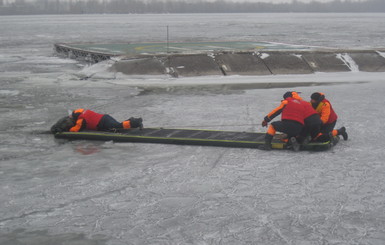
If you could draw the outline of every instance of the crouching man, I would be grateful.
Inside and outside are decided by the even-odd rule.
[[[300,98],[296,92],[293,96],[293,92],[288,92],[283,95],[284,100],[282,100],[280,105],[268,114],[264,119],[261,126],[267,127],[269,122],[277,116],[281,114],[281,121],[272,122],[268,128],[267,132],[265,136],[265,144],[263,149],[268,150],[272,150],[272,141],[273,137],[277,131],[287,134],[288,139],[294,151],[298,151],[300,149],[300,145],[297,141],[296,137],[300,134],[304,127],[305,108]]]

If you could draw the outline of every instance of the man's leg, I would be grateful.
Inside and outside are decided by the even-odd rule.
[[[334,123],[327,124],[323,124],[321,127],[320,133],[316,138],[315,140],[319,142],[324,142],[331,141],[333,136],[333,130],[335,126],[336,122],[332,122]],[[334,133],[336,133],[335,131]]]
[[[308,130],[308,135],[310,135],[311,139],[312,140],[316,138],[319,134],[321,130],[322,121],[321,120],[318,114],[314,114],[305,119],[305,126]]]
[[[104,115],[98,125],[98,129],[102,131],[104,131],[114,129],[121,129],[138,128],[142,128],[143,126],[142,122],[142,118],[134,118],[132,117],[127,120],[123,121],[124,122],[119,122],[115,119],[109,115],[105,114],[107,115]]]
[[[271,124],[270,124],[267,131],[265,135],[265,140],[264,149],[266,150],[270,150],[272,149],[272,145],[271,144],[274,134],[275,136],[276,130],[272,122],[272,124]],[[277,122],[273,122],[275,123]]]
[[[346,128],[344,127],[339,128],[341,129],[335,130],[337,131],[337,135],[341,135],[345,141],[348,140],[348,135],[346,131]],[[333,131],[334,133],[334,130]]]
[[[264,148],[267,150],[271,150],[272,148],[271,144],[273,137],[277,131],[280,132],[287,134],[290,141],[293,145],[293,141],[297,142],[296,141],[295,138],[294,139],[294,140],[289,138],[293,137],[296,137],[300,134],[303,127],[303,125],[297,122],[288,120],[285,120],[281,121],[276,121],[271,123],[265,136],[265,143]],[[299,150],[299,147],[295,147],[298,148]]]
[[[116,129],[120,128],[124,128],[122,123],[119,122],[109,115],[105,114],[101,119],[98,125],[98,130],[103,131],[107,131],[115,128]]]
[[[301,133],[304,129],[304,126],[298,122],[289,120],[284,120],[284,127],[282,132],[286,133],[288,135],[289,141],[291,145],[292,150],[297,151],[301,150],[300,149],[300,145],[298,142],[297,137],[299,137]]]

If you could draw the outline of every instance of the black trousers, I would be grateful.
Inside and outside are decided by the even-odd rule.
[[[98,125],[97,124],[98,130],[103,131],[107,131],[116,128],[123,128],[123,126],[121,122],[119,122],[109,115],[107,114],[105,114],[101,119]]]
[[[308,117],[304,120],[305,124],[305,125],[300,135],[304,138],[308,135],[310,135],[312,139],[316,137],[317,137],[321,130],[322,121],[319,116],[318,114],[314,114]]]
[[[321,127],[321,132],[322,134],[326,134],[326,135],[330,133],[328,132],[332,132],[336,124],[336,121],[333,122],[328,124],[323,124]]]
[[[319,131],[323,134],[321,136],[317,138],[317,141],[322,142],[326,142],[331,140],[329,135],[333,130],[336,124],[336,121],[328,124],[323,124],[321,127],[321,131]]]
[[[288,138],[298,136],[301,132],[303,128],[303,125],[300,123],[296,121],[290,120],[283,120],[281,121],[276,121],[271,123],[276,131],[278,131],[284,133],[288,135]]]

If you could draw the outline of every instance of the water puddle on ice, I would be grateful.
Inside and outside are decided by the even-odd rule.
[[[95,245],[101,245],[106,244],[107,240],[105,236],[101,235],[95,235],[91,238],[87,238],[84,234],[71,233],[55,234],[51,234],[46,230],[42,230],[30,231],[23,229],[18,229],[6,234],[0,234],[0,241],[2,241],[2,244],[16,244],[13,242],[18,241],[17,244],[35,244],[46,245],[53,244],[52,241],[55,241],[54,244],[72,244]]]
[[[19,94],[20,92],[17,90],[0,90],[0,96],[15,96]]]

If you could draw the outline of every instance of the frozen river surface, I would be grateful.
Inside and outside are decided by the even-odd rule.
[[[109,15],[0,17],[0,244],[14,245],[169,244],[364,244],[381,245],[385,243],[385,149],[384,133],[385,77],[383,73],[368,73],[356,72],[286,76],[169,78],[165,77],[127,77],[107,72],[108,63],[85,68],[81,63],[53,56],[52,48],[54,42],[162,41],[166,38],[165,29],[168,24],[174,41],[240,40],[268,41],[313,46],[345,48],[366,48],[385,47],[385,14],[265,14],[234,15]],[[307,99],[315,91],[325,92],[339,115],[337,126],[346,126],[350,137],[328,152],[301,152],[277,151],[267,152],[253,149],[79,141],[58,141],[44,132],[60,117],[67,114],[67,110],[83,107],[110,114],[119,120],[140,116],[147,127],[176,127],[250,131],[264,131],[260,124],[264,116],[279,103],[282,96],[289,88],[260,89],[228,88],[223,84],[272,83],[308,83],[315,86],[294,87]],[[194,85],[194,89],[183,87],[187,84]],[[89,80],[79,79],[92,74]]]

